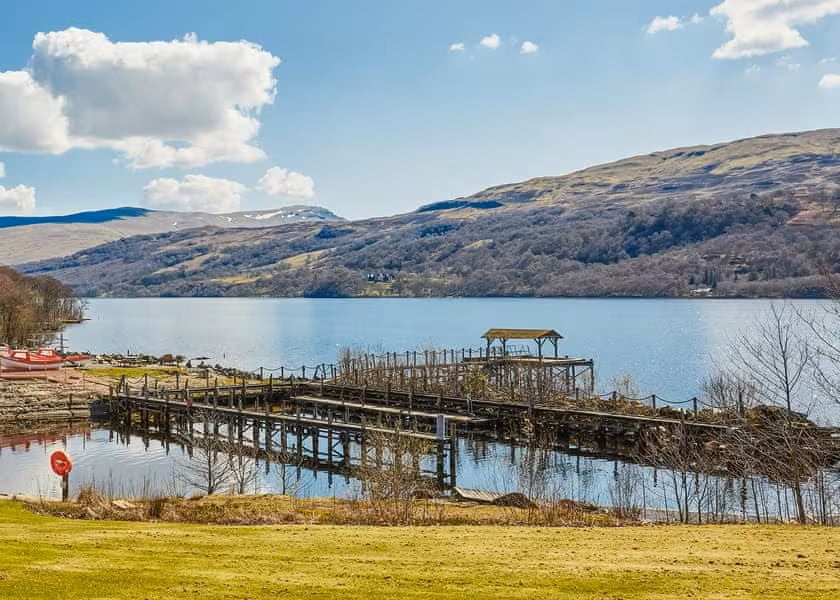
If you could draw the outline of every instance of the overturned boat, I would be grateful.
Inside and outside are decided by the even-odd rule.
[[[57,370],[65,366],[81,366],[91,358],[87,355],[62,355],[52,348],[41,348],[35,351],[23,350],[14,350],[0,345],[0,369],[8,371],[44,371]]]

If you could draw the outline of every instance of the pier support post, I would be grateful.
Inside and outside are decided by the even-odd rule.
[[[456,434],[457,432],[455,423],[450,423],[449,428],[449,459],[450,481],[451,486],[454,487],[457,485],[456,469],[457,471],[457,439]]]

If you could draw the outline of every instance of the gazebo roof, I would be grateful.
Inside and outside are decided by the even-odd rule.
[[[563,339],[562,335],[552,329],[519,329],[491,328],[481,337],[489,341],[497,340],[527,340],[550,339]]]

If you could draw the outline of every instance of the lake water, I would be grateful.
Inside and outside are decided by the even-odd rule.
[[[612,390],[610,379],[630,373],[644,394],[656,393],[664,401],[681,401],[700,393],[702,379],[712,371],[733,337],[749,328],[771,304],[761,300],[522,299],[99,299],[90,301],[87,323],[68,328],[65,335],[72,350],[108,353],[180,354],[189,357],[208,356],[211,361],[248,370],[335,362],[338,348],[349,345],[377,352],[443,347],[449,348],[480,347],[482,332],[491,327],[553,328],[562,333],[561,354],[595,359],[598,390]],[[26,441],[0,436],[0,492],[58,495],[57,478],[50,474],[47,457],[52,450],[65,447],[74,459],[73,486],[94,481],[118,493],[138,493],[144,483],[165,491],[173,474],[187,459],[180,447],[172,446],[168,454],[159,441],[146,444],[138,437],[120,441],[109,429],[96,429],[53,439],[36,437]],[[461,486],[510,491],[522,488],[522,452],[503,444],[459,441],[458,482]],[[609,460],[576,457],[553,451],[548,460],[566,496],[608,504],[608,487],[617,464]],[[281,474],[275,464],[255,484],[260,491],[280,491],[291,486],[310,496],[343,495],[352,491],[353,483],[309,472]]]
[[[610,379],[630,373],[645,395],[654,393],[668,401],[685,400],[699,393],[702,379],[714,368],[733,336],[748,328],[771,304],[762,300],[586,299],[154,299],[98,299],[89,301],[88,321],[65,331],[72,350],[110,353],[180,354],[189,357],[210,356],[211,362],[249,370],[336,362],[338,349],[345,346],[364,348],[374,352],[416,350],[432,347],[459,348],[483,346],[480,336],[490,327],[531,328],[553,328],[562,333],[561,354],[594,359],[599,390],[611,390]]]

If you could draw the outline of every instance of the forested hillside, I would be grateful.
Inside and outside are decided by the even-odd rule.
[[[42,336],[60,327],[64,322],[82,319],[84,306],[71,289],[53,278],[47,277],[26,277],[7,267],[0,267],[0,344],[29,346],[40,341]]]
[[[840,130],[821,130],[660,152],[570,174],[492,188],[470,197],[428,205],[411,214],[354,222],[304,223],[261,229],[203,229],[127,238],[56,260],[26,266],[28,272],[53,274],[86,295],[215,295],[340,296],[372,295],[437,296],[533,295],[546,296],[608,295],[647,296],[728,295],[821,295],[822,271],[840,271],[840,172]]]

